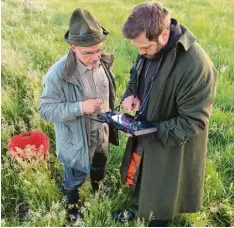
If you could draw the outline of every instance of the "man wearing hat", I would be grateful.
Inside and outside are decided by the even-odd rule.
[[[56,138],[56,152],[60,161],[64,166],[64,173],[62,187],[64,193],[70,205],[68,211],[73,217],[75,221],[78,217],[78,209],[76,205],[79,199],[79,194],[78,190],[84,181],[88,174],[90,174],[92,187],[94,191],[98,190],[99,183],[104,177],[104,171],[107,160],[107,156],[109,149],[109,142],[117,146],[118,140],[116,132],[106,124],[93,121],[87,117],[96,118],[98,113],[108,111],[114,108],[115,92],[115,86],[114,77],[111,71],[112,64],[114,59],[113,55],[108,55],[103,53],[103,43],[108,33],[90,13],[87,9],[78,8],[72,14],[70,21],[69,29],[65,35],[65,41],[70,44],[70,49],[67,55],[58,61],[50,68],[45,77],[43,94],[40,98],[40,102],[39,113],[43,119],[54,122]]]

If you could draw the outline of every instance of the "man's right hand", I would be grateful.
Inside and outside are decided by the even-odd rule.
[[[87,99],[89,100],[82,101],[82,110],[84,114],[92,114],[101,109],[102,103],[103,103],[101,99]]]
[[[133,95],[126,97],[123,102],[122,104],[123,108],[129,112],[133,110],[134,109],[136,109],[136,111],[139,111],[140,107],[140,101],[138,97],[134,97],[134,95]]]

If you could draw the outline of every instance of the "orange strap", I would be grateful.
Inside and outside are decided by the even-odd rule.
[[[131,185],[133,184],[134,176],[136,172],[139,167],[141,159],[141,157],[137,154],[134,152],[133,151],[129,166],[127,172],[126,179],[126,183],[127,185]]]

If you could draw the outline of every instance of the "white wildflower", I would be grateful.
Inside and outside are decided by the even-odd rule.
[[[225,73],[226,69],[227,71],[229,67],[227,66],[222,65],[220,68],[220,72],[223,73]]]

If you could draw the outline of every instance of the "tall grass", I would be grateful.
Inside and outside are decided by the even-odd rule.
[[[1,142],[2,156],[1,187],[2,185],[1,204],[1,226],[76,226],[67,221],[65,213],[65,201],[60,190],[63,168],[56,158],[55,149],[55,139],[53,127],[51,123],[41,120],[37,112],[39,97],[43,89],[42,80],[49,67],[66,53],[69,47],[63,40],[63,36],[68,28],[69,18],[73,10],[78,7],[83,7],[90,10],[110,33],[105,43],[106,50],[114,54],[115,58],[114,72],[116,76],[118,102],[129,79],[129,71],[134,61],[137,51],[123,37],[121,33],[121,26],[135,4],[143,1],[130,0],[126,1],[120,0],[82,0],[78,1],[72,0],[67,1],[55,0],[48,1],[42,0],[2,0],[2,138]],[[234,190],[233,184],[234,180],[234,95],[234,1],[222,0],[164,0],[160,1],[171,10],[172,17],[177,18],[179,22],[187,26],[197,37],[198,42],[202,45],[212,59],[218,71],[218,81],[217,95],[210,124],[203,207],[200,213],[192,214],[184,214],[175,218],[169,226],[234,226],[234,216],[233,212]],[[122,134],[120,147],[111,147],[108,163],[107,174],[98,193],[94,196],[90,190],[90,185],[88,181],[81,187],[81,195],[83,219],[83,225],[90,226],[146,226],[148,222],[140,219],[130,222],[118,223],[113,220],[111,214],[117,209],[126,209],[131,207],[131,194],[128,188],[120,182],[119,169],[125,146],[126,138]],[[36,129],[45,132],[50,138],[51,145],[48,160],[37,163],[24,163],[12,160],[7,151],[8,139],[21,132],[29,129]]]

